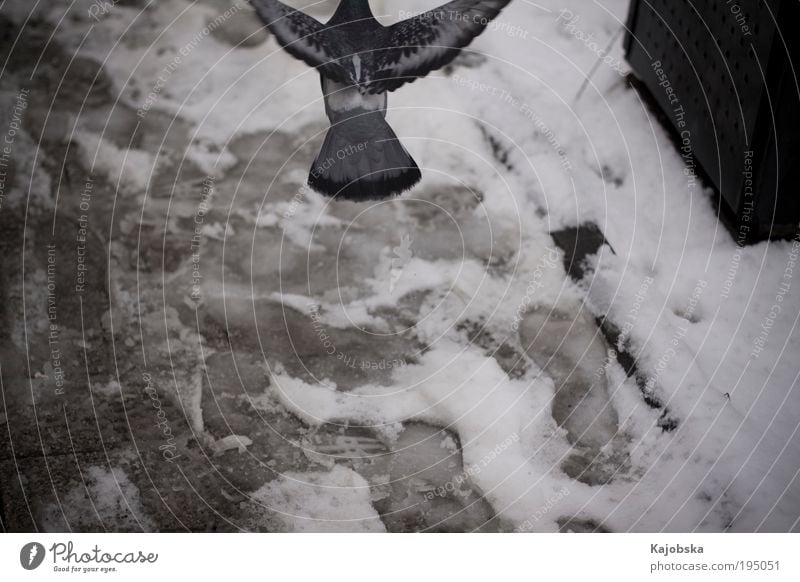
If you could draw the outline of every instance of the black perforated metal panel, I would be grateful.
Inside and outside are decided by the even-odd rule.
[[[758,238],[796,226],[798,217],[797,191],[780,193],[778,174],[792,171],[789,166],[777,171],[777,162],[797,165],[797,150],[777,151],[776,160],[769,160],[771,149],[776,150],[776,127],[788,122],[799,127],[784,127],[779,131],[796,134],[800,129],[797,120],[797,99],[786,101],[785,110],[778,110],[779,92],[793,89],[785,82],[789,71],[787,50],[777,33],[782,18],[796,18],[798,0],[691,0],[634,0],[630,10],[626,40],[627,57],[636,75],[647,87],[677,133],[682,154],[689,153],[705,174],[721,194],[730,211],[741,219],[744,213],[760,212],[757,218],[759,232],[747,232],[747,238]],[[748,182],[748,170],[757,172],[757,181]],[[792,143],[791,136],[778,136],[781,142]],[[794,196],[794,200],[777,200],[779,196]],[[768,217],[770,222],[765,233],[763,223]],[[765,176],[764,172],[774,172],[775,176]]]

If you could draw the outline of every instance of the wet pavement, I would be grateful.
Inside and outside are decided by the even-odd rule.
[[[287,162],[285,153],[299,147],[296,135],[260,132],[237,137],[228,148],[238,162],[218,175],[185,159],[186,150],[197,146],[190,127],[179,118],[154,109],[142,116],[118,100],[101,66],[50,41],[47,25],[33,22],[15,48],[1,82],[5,104],[22,86],[29,91],[22,124],[28,137],[18,139],[7,183],[16,185],[0,211],[0,354],[3,402],[0,458],[2,526],[6,531],[319,531],[501,531],[511,529],[464,474],[463,448],[455,431],[415,419],[395,428],[352,426],[347,421],[314,425],[290,411],[276,393],[275,374],[331,385],[343,394],[365,385],[391,386],[396,370],[415,365],[431,346],[418,327],[441,304],[440,290],[417,286],[404,269],[412,256],[428,261],[471,259],[494,273],[509,269],[516,243],[493,240],[491,216],[480,216],[481,193],[450,188],[415,191],[413,199],[368,206],[309,198],[298,185],[321,139],[302,145]],[[564,388],[552,412],[576,449],[561,470],[584,483],[604,483],[624,465],[624,454],[607,449],[619,422],[610,406],[596,431],[573,409],[607,401],[605,380],[569,372],[588,349],[592,366],[603,368],[607,347],[591,319],[578,315],[529,314],[520,331],[527,356],[516,339],[491,337],[479,324],[460,324],[464,340],[491,355],[511,378],[525,377],[533,360]],[[244,17],[215,33],[225,43],[264,42]],[[365,505],[364,515],[314,514],[318,502]],[[116,183],[103,168],[108,151],[124,157],[127,153],[119,178]],[[396,300],[377,302],[366,312],[335,308],[373,297],[377,291]],[[577,329],[589,343],[572,343],[575,353],[560,351],[561,341]],[[316,489],[292,494],[292,482],[304,477]],[[95,150],[75,132],[103,133]],[[330,493],[328,488],[367,492],[353,500]],[[3,19],[2,36],[16,36],[15,26]]]

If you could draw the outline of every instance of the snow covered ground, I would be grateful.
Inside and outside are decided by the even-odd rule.
[[[84,167],[113,184],[125,211],[103,226],[112,247],[149,236],[159,245],[173,235],[196,251],[176,268],[153,270],[149,280],[165,303],[154,311],[136,277],[123,277],[116,259],[109,262],[114,317],[139,321],[136,344],[166,325],[160,348],[186,364],[185,381],[175,383],[176,400],[197,436],[211,434],[198,371],[213,385],[210,361],[225,350],[254,360],[264,377],[238,394],[276,434],[303,452],[302,462],[240,492],[247,508],[236,525],[305,531],[377,531],[402,529],[391,516],[440,503],[426,527],[463,515],[454,529],[494,528],[509,531],[798,531],[800,527],[800,366],[798,240],[738,247],[717,220],[711,195],[690,172],[636,92],[627,86],[619,41],[576,100],[587,74],[626,18],[626,0],[515,0],[454,66],[390,94],[388,120],[425,173],[421,185],[397,200],[362,205],[329,201],[302,187],[326,126],[317,75],[253,29],[250,10],[218,2],[109,2],[60,0],[46,3],[10,2],[0,8],[20,24],[33,12],[56,28],[54,38],[68,50],[102,64],[117,101],[99,117],[79,109],[70,138]],[[590,258],[582,281],[568,278],[550,232],[585,223],[596,223],[609,242]],[[132,124],[179,118],[189,137],[185,148],[157,139],[119,144],[116,108],[126,108]],[[436,5],[437,0],[372,1],[373,10],[385,24]],[[209,188],[175,194],[186,182],[164,182],[165,168],[183,168]],[[595,322],[603,316],[621,332],[618,345],[610,346]],[[278,410],[300,421],[291,433],[269,423]],[[634,356],[639,375],[628,375],[614,355],[617,350]],[[116,478],[109,469],[94,468],[92,478]],[[136,487],[122,474],[122,496]],[[256,441],[246,423],[234,432]],[[316,437],[342,430],[331,442]]]

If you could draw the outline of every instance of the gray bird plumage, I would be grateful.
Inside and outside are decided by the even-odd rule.
[[[276,0],[250,0],[259,16],[287,52],[319,71],[326,107],[331,126],[321,150],[310,172],[309,185],[326,195],[356,200],[382,199],[402,192],[414,186],[422,176],[419,169],[385,120],[387,93],[449,64],[511,0],[454,0],[434,9],[385,28],[375,19],[366,0],[342,0],[332,18],[325,24]]]

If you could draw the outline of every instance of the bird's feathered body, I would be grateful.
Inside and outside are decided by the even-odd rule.
[[[454,0],[438,8],[386,27],[375,19],[366,0],[342,0],[332,18],[325,24],[276,0],[250,0],[258,14],[286,51],[319,71],[327,115],[332,125],[320,153],[311,169],[308,184],[327,195],[357,200],[385,198],[411,188],[422,177],[419,169],[385,120],[388,93],[449,63],[473,38],[479,34],[510,0]]]

